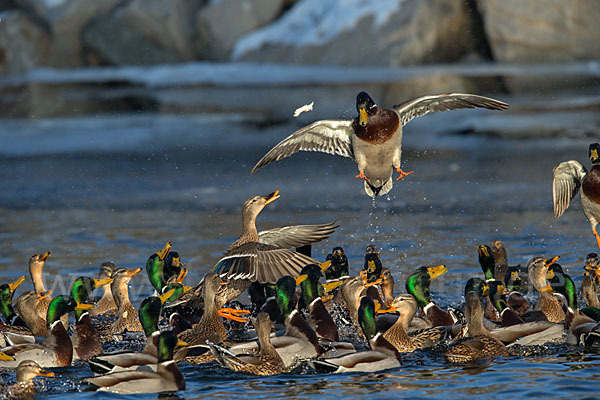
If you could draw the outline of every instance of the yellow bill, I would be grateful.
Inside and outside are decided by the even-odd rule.
[[[172,246],[172,242],[167,242],[163,248],[162,250],[157,253],[158,257],[162,260],[164,260],[168,254]]]
[[[9,284],[10,291],[13,292],[26,280],[26,276],[22,276],[14,282]]]

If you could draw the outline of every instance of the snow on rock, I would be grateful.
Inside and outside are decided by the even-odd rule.
[[[477,47],[476,39],[472,37],[473,28],[472,13],[467,2],[452,0],[300,0],[280,18],[273,23],[241,38],[236,44],[232,53],[232,59],[240,61],[274,62],[312,64],[365,65],[391,65],[454,61],[474,51]]]

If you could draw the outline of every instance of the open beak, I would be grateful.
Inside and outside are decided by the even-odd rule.
[[[51,252],[46,252],[44,253],[40,256],[39,261],[44,261],[48,259],[51,255]]]
[[[0,351],[0,361],[13,361],[16,359],[6,354],[5,353]]]
[[[157,254],[161,260],[164,260],[168,254],[172,246],[172,242],[167,242],[162,250],[157,253]]]
[[[185,293],[193,289],[193,287],[187,286],[184,285],[183,288],[183,293]]]
[[[337,249],[339,250],[335,250],[332,255],[333,256],[337,257],[341,257],[342,255],[342,254],[341,250]]]
[[[322,284],[324,291],[324,293],[326,293],[340,286],[343,282],[344,281],[341,280],[337,281],[329,282]]]
[[[279,192],[279,190],[276,190],[276,191],[268,195],[264,196],[264,197],[266,201],[265,206],[276,200],[280,197]]]
[[[433,280],[447,272],[448,268],[444,265],[440,265],[438,266],[432,267],[428,267],[427,270],[428,274],[429,274],[431,279]]]
[[[180,261],[179,257],[173,257],[171,266],[177,267],[180,266]]]
[[[27,276],[22,276],[14,282],[9,284],[10,291],[13,292],[25,281],[26,277]]]
[[[516,280],[519,278],[519,274],[518,271],[512,271],[511,274],[511,280],[515,281]]]
[[[159,296],[158,296],[161,301],[162,304],[164,304],[166,300],[167,300],[174,294],[175,290],[176,289],[170,289],[170,290]]]
[[[186,276],[187,276],[188,272],[189,271],[185,268],[181,268],[180,272],[178,276],[175,281],[175,283],[182,283]]]
[[[308,275],[306,274],[302,274],[304,275],[301,275],[296,278],[295,277],[296,285],[297,286],[299,285],[308,278]]]
[[[376,308],[376,313],[380,313],[380,314],[393,312],[397,311],[397,309],[394,305],[390,305],[390,307],[386,309],[381,308],[377,308],[377,305]]]
[[[365,107],[361,107],[360,109],[359,107],[359,124],[362,126],[366,126],[366,125],[368,121],[368,114]]]
[[[110,284],[115,280],[111,278],[106,278],[108,279],[93,279],[95,286],[96,287],[100,287],[105,285]]]
[[[486,257],[489,257],[489,253],[486,246],[484,245],[479,245],[478,248],[478,252],[480,256],[482,255]]]
[[[245,323],[249,321],[249,317],[242,317],[242,315],[246,315],[251,313],[247,310],[241,310],[230,308],[222,308],[218,310],[218,315],[224,318],[233,320],[233,321]]]
[[[41,300],[46,299],[44,298],[48,297],[52,295],[52,290],[48,290],[48,291],[36,294],[38,295],[38,299]]]
[[[75,310],[90,310],[94,309],[94,305],[90,304],[86,304],[77,302],[77,307],[76,305]]]
[[[133,270],[128,270],[126,274],[127,277],[130,278],[131,278],[136,275],[140,272],[141,272],[142,268],[141,267]]]
[[[364,286],[364,287],[368,287],[381,284],[383,282],[382,278],[378,278],[378,279],[374,281],[369,283],[365,283]]]
[[[45,370],[40,368],[41,369],[37,372],[37,376],[50,377],[55,377],[55,375],[53,372]]]
[[[323,272],[329,268],[331,264],[331,260],[327,260],[319,265],[320,268],[322,272]]]
[[[549,269],[547,272],[546,277],[547,280],[550,280],[554,278],[555,276],[554,271]]]
[[[546,259],[545,262],[546,266],[549,266],[553,264],[559,260],[560,258],[560,256],[556,256],[551,259]]]

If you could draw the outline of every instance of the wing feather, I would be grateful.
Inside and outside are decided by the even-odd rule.
[[[578,162],[572,159],[571,161],[563,162],[557,165],[553,171],[553,192],[554,214],[555,217],[560,217],[569,206],[572,199],[577,193],[581,187],[581,183],[587,172],[587,170]]]
[[[328,238],[339,226],[335,221],[323,224],[301,225],[289,226],[267,230],[259,232],[259,242],[284,248],[300,247],[309,244],[321,241]]]
[[[399,113],[402,127],[416,117],[422,116],[430,112],[443,111],[466,108],[484,108],[492,110],[504,110],[508,108],[508,104],[491,98],[470,94],[453,93],[451,94],[445,94],[431,95],[415,98],[394,106],[393,108]]]
[[[346,157],[353,158],[353,151],[351,141],[351,137],[354,133],[352,126],[352,120],[321,120],[306,126],[296,131],[273,147],[266,155],[261,158],[251,171],[253,173],[260,168],[270,163],[289,156],[299,151],[316,151]]]

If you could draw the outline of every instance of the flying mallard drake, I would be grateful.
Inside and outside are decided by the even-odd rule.
[[[594,143],[589,145],[589,158],[592,162],[592,167],[589,172],[578,161],[572,160],[560,163],[553,169],[553,192],[554,214],[556,218],[560,217],[568,207],[571,201],[581,187],[581,195],[580,197],[584,213],[590,224],[597,241],[598,246],[600,247],[600,237],[596,229],[596,227],[600,221],[600,144]]]
[[[404,172],[401,168],[402,127],[414,118],[431,112],[467,108],[486,108],[492,110],[503,110],[509,107],[506,103],[486,97],[461,93],[431,95],[419,97],[394,106],[390,109],[380,108],[366,92],[360,92],[356,99],[356,106],[359,116],[350,120],[323,120],[314,122],[296,131],[272,148],[254,167],[251,173],[268,164],[289,156],[299,151],[317,151],[352,158],[357,162],[359,173],[356,177],[363,179],[365,192],[372,197],[389,193],[393,184],[392,176],[394,168],[400,175],[397,180],[413,172]]]

